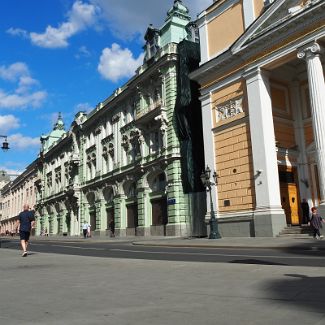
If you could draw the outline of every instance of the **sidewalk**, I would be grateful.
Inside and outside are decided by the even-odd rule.
[[[114,243],[129,243],[134,245],[149,246],[185,247],[210,248],[243,248],[266,249],[310,249],[325,250],[325,238],[321,240],[317,240],[311,237],[258,237],[254,238],[232,237],[228,237],[219,239],[197,238],[186,238],[164,237],[124,237],[120,238],[100,237],[93,237],[85,239],[82,237],[72,237],[50,236],[48,237],[31,237],[31,241],[49,241],[93,243],[109,242]],[[12,240],[19,240],[19,237],[1,237],[1,241]]]
[[[232,238],[228,237],[226,238],[217,239],[197,238],[191,239],[185,238],[161,239],[141,241],[142,240],[133,241],[134,245],[166,246],[173,247],[186,247],[209,248],[243,248],[266,249],[308,249],[312,248],[314,249],[325,250],[325,239],[321,240],[317,240],[313,238],[300,237],[277,237],[273,238],[267,237],[250,238],[234,237]]]

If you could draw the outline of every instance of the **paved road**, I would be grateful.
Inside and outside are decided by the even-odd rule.
[[[130,243],[108,242],[56,241],[46,240],[48,241],[34,241],[30,247],[32,254],[38,252],[92,257],[113,258],[176,261],[208,262],[219,263],[247,264],[289,266],[308,266],[325,267],[325,250],[321,250],[317,247],[302,247],[294,249],[288,249],[284,247],[280,249],[232,248],[211,248],[183,247],[173,247],[135,246]],[[19,240],[11,240],[2,242],[2,247],[17,250],[19,249]]]
[[[26,258],[21,258],[18,250],[1,248],[0,253],[0,325],[7,325],[128,325],[232,325],[236,324],[249,325],[325,325],[325,304],[324,300],[325,280],[323,267],[314,267],[219,263],[212,263],[115,258],[105,258],[59,254],[38,253],[33,249],[34,254]],[[113,244],[113,249],[123,246]],[[114,253],[107,250],[107,255]],[[83,247],[75,243],[76,247]],[[90,250],[83,250],[88,254]]]
[[[50,240],[34,240],[31,247],[32,254],[26,258],[20,257],[19,241],[3,241],[0,251],[0,324],[8,325],[97,325],[107,324],[122,325],[232,325],[236,324],[251,325],[325,325],[325,301],[324,250],[313,250],[308,246],[283,247],[278,249],[198,248],[133,246],[132,243]]]

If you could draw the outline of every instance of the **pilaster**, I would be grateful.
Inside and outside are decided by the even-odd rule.
[[[151,206],[150,201],[149,194],[150,190],[147,186],[142,188],[138,188],[138,194],[137,198],[138,206],[138,224],[137,235],[142,236],[149,236],[150,234],[151,218],[151,211],[149,211]]]
[[[107,218],[105,201],[103,198],[96,200],[95,207],[96,223],[96,227],[92,227],[95,231],[95,235],[99,236],[103,236],[106,235],[107,225]]]
[[[126,235],[126,219],[127,221],[126,212],[125,199],[125,195],[120,194],[116,195],[113,201],[114,201],[114,206],[115,224],[115,228],[116,236],[123,237],[127,236]]]
[[[202,116],[203,130],[204,148],[204,152],[205,166],[209,166],[213,173],[216,167],[216,162],[215,157],[217,153],[216,152],[214,140],[213,127],[212,120],[213,122],[213,115],[212,117],[213,112],[211,99],[211,95],[210,93],[205,96],[201,98],[202,106]],[[218,209],[219,211],[218,203],[218,199],[217,186],[212,186],[211,189],[213,204],[217,212],[217,219],[218,217]],[[210,218],[211,212],[211,203],[209,198],[206,201],[206,214],[205,219],[207,223]]]
[[[277,158],[271,100],[268,74],[257,69],[245,75],[246,79],[249,113],[249,118],[252,148],[254,172],[254,181],[256,197],[256,209],[254,213],[255,236],[276,236],[286,225],[286,221],[284,212],[281,205]]]

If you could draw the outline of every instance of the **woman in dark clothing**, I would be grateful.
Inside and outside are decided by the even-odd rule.
[[[323,238],[324,237],[320,234],[320,230],[322,227],[322,222],[324,222],[321,217],[317,212],[317,208],[315,207],[314,207],[311,209],[312,213],[310,223],[313,229],[313,234],[314,238],[319,239]]]

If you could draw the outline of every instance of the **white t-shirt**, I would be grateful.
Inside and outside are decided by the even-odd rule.
[[[89,224],[88,223],[84,223],[83,226],[83,230],[87,230],[89,226]]]

